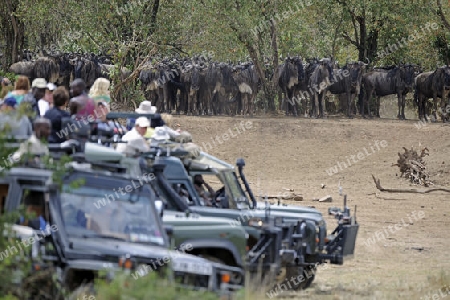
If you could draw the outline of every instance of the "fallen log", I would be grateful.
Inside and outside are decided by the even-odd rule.
[[[413,189],[391,189],[383,188],[380,183],[380,180],[375,178],[376,177],[372,174],[373,179],[377,189],[383,192],[396,193],[416,193],[425,194],[433,192],[440,191],[450,193],[450,189],[440,188],[434,188],[425,190]]]

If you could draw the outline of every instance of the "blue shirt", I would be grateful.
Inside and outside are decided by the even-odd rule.
[[[51,134],[47,140],[51,143],[61,143],[68,139],[68,134],[70,133],[67,129],[64,131],[62,131],[62,120],[64,117],[69,119],[70,115],[67,111],[62,110],[58,107],[54,107],[46,112],[44,116],[46,118],[50,120],[52,126],[51,130]]]
[[[47,225],[48,225],[44,218],[41,216],[39,216],[39,230],[44,231],[47,229]],[[23,223],[25,219],[24,218],[23,216],[20,216],[20,223]]]

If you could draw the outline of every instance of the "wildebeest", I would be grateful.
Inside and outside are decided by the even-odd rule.
[[[184,113],[196,115],[199,113],[203,113],[209,109],[208,104],[206,99],[200,99],[200,95],[201,93],[205,94],[205,84],[206,68],[207,67],[195,64],[193,64],[188,67],[188,72],[184,75],[188,77],[183,81],[188,83],[187,96],[187,107]]]
[[[234,80],[238,87],[239,93],[242,103],[242,109],[241,114],[245,117],[248,113],[252,118],[253,114],[253,103],[256,96],[258,92],[259,82],[260,80],[254,65],[250,63],[239,65],[235,66],[232,70],[232,76]]]
[[[294,99],[296,88],[300,82],[304,79],[305,76],[303,63],[301,58],[297,56],[293,57],[294,58],[288,57],[286,58],[284,63],[280,66],[279,71],[278,85],[281,89],[284,95],[282,102],[286,104],[286,115],[288,115],[291,108],[295,117],[297,114],[296,103],[294,103]]]
[[[444,123],[448,113],[446,106],[450,105],[450,101],[446,104],[445,99],[448,95],[450,91],[450,66],[443,66],[433,71],[420,74],[415,78],[415,90],[414,97],[418,107],[419,120],[427,120],[426,113],[426,104],[429,98],[433,98],[433,114],[436,121],[437,119],[437,97],[441,98],[441,108],[445,108],[441,116]]]
[[[241,101],[236,97],[234,98],[235,102],[230,102],[230,97],[236,96],[239,93],[237,85],[232,76],[232,65],[229,63],[224,63],[214,62],[209,64],[206,76],[207,96],[210,100],[212,110],[215,115],[222,113],[226,111],[232,115],[237,114],[238,101]]]
[[[102,73],[100,64],[97,58],[93,57],[90,59],[82,57],[76,57],[74,63],[74,78],[81,78],[86,84],[87,90],[91,87],[97,78],[102,77]]]
[[[308,98],[314,100],[315,93],[310,85],[310,79],[314,71],[319,65],[319,58],[310,58],[306,59],[307,63],[304,67],[304,71],[305,75],[302,80],[301,79],[295,89],[294,96],[297,101],[296,106],[302,99],[303,105],[303,112],[307,117],[308,113],[307,111],[308,103]]]
[[[23,75],[28,77],[32,81],[36,78],[44,78],[46,81],[54,83],[58,81],[59,75],[59,67],[56,62],[54,58],[46,57],[40,57],[33,61],[22,61],[15,63],[10,66],[9,71],[14,73],[17,75]]]
[[[147,99],[151,101],[153,105],[157,107],[159,111],[163,111],[165,105],[164,100],[164,88],[165,88],[163,79],[160,74],[163,74],[160,64],[154,65],[149,62],[142,68],[140,72],[139,77],[143,91]]]
[[[380,117],[379,110],[380,112],[380,97],[387,96],[387,95],[396,94],[398,99],[398,113],[397,118],[401,119],[405,119],[404,111],[405,105],[405,95],[413,90],[414,78],[418,71],[418,67],[414,65],[409,64],[407,65],[402,65],[393,67],[386,70],[376,69],[363,75],[362,80],[362,85],[364,92],[364,96],[361,102],[360,114],[365,117],[364,104],[369,106],[369,102],[373,95],[377,96],[376,109],[376,116]],[[371,112],[369,108],[369,115],[371,118]]]
[[[10,71],[18,75],[25,75],[32,81],[36,78],[44,78],[49,82],[55,83],[69,88],[69,82],[76,78],[80,78],[84,80],[89,88],[98,77],[110,78],[109,74],[114,65],[103,64],[102,62],[110,62],[109,58],[101,56],[97,56],[93,53],[84,55],[79,53],[48,54],[44,52],[37,57],[34,57],[27,52],[26,59],[34,59],[30,61],[23,61],[15,63],[10,66]],[[122,68],[121,73],[121,79],[126,78],[130,73],[126,68]]]
[[[22,61],[14,63],[10,66],[9,71],[16,74],[16,75],[20,75],[27,76],[31,81],[34,77],[33,72],[34,62],[30,61]]]
[[[58,64],[57,66],[56,58],[44,57],[39,57],[34,63],[33,70],[33,74],[34,78],[44,78],[47,82],[51,82],[54,83],[58,81],[59,75],[60,70]]]
[[[310,86],[314,91],[314,96],[311,101],[311,108],[310,117],[317,117],[316,101],[317,99],[319,110],[318,118],[323,118],[323,99],[334,75],[333,68],[333,63],[332,59],[328,58],[324,58],[320,60],[318,65],[313,72],[310,79]]]
[[[354,98],[360,93],[361,81],[363,73],[367,64],[365,64],[362,62],[355,62],[351,63],[347,63],[342,69],[334,69],[334,76],[333,81],[328,90],[333,94],[346,94],[347,117],[352,117],[352,106]]]

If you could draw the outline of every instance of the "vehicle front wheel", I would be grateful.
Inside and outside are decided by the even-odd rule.
[[[95,299],[96,295],[96,294],[93,283],[89,283],[79,287],[76,289],[69,295],[68,300],[88,299]]]
[[[303,290],[310,287],[315,278],[316,268],[314,267],[305,267],[307,268],[299,267],[286,267],[285,274],[284,278],[274,287],[278,287],[280,289],[297,291],[298,290]]]

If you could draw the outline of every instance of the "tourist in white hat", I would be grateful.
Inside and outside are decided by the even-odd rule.
[[[152,106],[151,101],[144,100],[146,101],[141,102],[139,106],[135,111],[136,113],[143,114],[154,114],[158,111],[157,110],[156,106]]]
[[[151,147],[155,147],[162,143],[166,142],[170,140],[170,136],[167,132],[167,130],[163,127],[156,127],[151,137],[151,141],[150,145]]]
[[[151,101],[146,100],[142,102],[141,102],[139,106],[135,111],[136,113],[141,114],[148,114],[155,115],[155,118],[159,116],[156,116],[157,110],[156,106],[152,106],[152,105]],[[149,126],[146,133],[144,135],[145,138],[150,139],[154,131],[153,126]],[[132,128],[135,120],[133,119],[128,119],[127,122],[127,129]]]
[[[140,117],[136,119],[134,128],[128,132],[122,137],[122,141],[127,143],[119,143],[116,148],[117,151],[126,154],[134,155],[140,152],[147,152],[151,150],[144,136],[147,130],[150,126],[150,121],[145,117]]]
[[[48,83],[46,86],[44,97],[39,100],[38,103],[39,111],[41,116],[44,116],[47,111],[52,107],[53,107],[53,92],[56,88],[56,85],[52,83]]]

